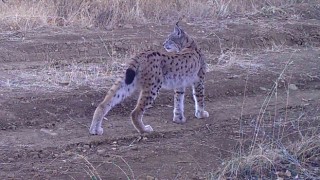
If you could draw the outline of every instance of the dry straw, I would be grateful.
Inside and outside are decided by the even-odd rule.
[[[272,10],[270,11],[285,9],[285,6],[297,3],[311,2],[316,0],[174,0],[170,1],[156,0],[107,0],[103,1],[99,0],[35,0],[31,1],[23,0],[2,0],[0,3],[0,18],[1,22],[0,26],[2,30],[28,30],[46,26],[73,26],[90,27],[113,28],[134,24],[159,23],[159,24],[173,22],[180,18],[184,18],[189,22],[226,16],[233,13],[242,14],[251,14],[266,10]]]

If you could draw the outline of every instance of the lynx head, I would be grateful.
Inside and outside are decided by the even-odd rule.
[[[187,34],[179,27],[178,22],[177,22],[172,33],[171,33],[163,44],[163,47],[167,50],[165,51],[172,52],[179,52],[184,48],[186,48],[189,44],[190,40]]]

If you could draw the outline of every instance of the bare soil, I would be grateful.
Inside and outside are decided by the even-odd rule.
[[[172,27],[168,25],[153,25],[108,31],[73,28],[44,28],[26,32],[4,32],[0,34],[0,173],[1,179],[101,179],[203,179],[210,178],[210,173],[216,171],[225,158],[232,156],[239,141],[245,139],[252,139],[258,119],[263,119],[261,128],[258,133],[258,139],[262,140],[268,135],[279,138],[285,142],[296,140],[298,130],[303,133],[320,126],[320,19],[307,17],[296,19],[278,16],[274,17],[257,16],[238,16],[212,21],[208,20],[197,24],[184,24],[186,31],[195,38],[207,55],[210,69],[206,78],[206,107],[211,116],[207,119],[199,120],[194,117],[194,107],[190,89],[185,104],[187,123],[181,125],[172,123],[173,100],[171,91],[161,91],[153,107],[147,111],[143,120],[154,127],[155,133],[142,136],[138,134],[129,120],[129,115],[135,104],[138,95],[130,97],[112,110],[103,124],[105,132],[103,136],[90,136],[88,130],[95,107],[103,98],[111,84],[117,68],[121,68],[122,61],[141,50],[149,48],[162,49],[161,44]],[[100,73],[94,78],[97,68]]]

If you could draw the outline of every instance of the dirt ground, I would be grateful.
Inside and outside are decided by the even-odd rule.
[[[273,17],[257,16],[237,16],[224,18],[217,21],[208,20],[194,24],[182,24],[186,31],[195,38],[208,57],[209,69],[206,79],[206,107],[211,116],[207,119],[199,120],[194,117],[194,107],[190,89],[185,102],[186,123],[182,125],[172,123],[173,100],[171,91],[161,91],[153,107],[146,112],[143,120],[154,128],[154,133],[142,136],[138,134],[129,120],[129,115],[135,104],[137,98],[136,94],[114,108],[107,117],[103,124],[105,132],[102,136],[90,136],[88,130],[95,107],[103,98],[111,84],[114,76],[125,60],[137,52],[147,48],[162,49],[161,44],[173,28],[168,25],[137,26],[109,31],[72,28],[44,28],[26,32],[5,32],[0,35],[0,179],[177,179],[206,179],[229,157],[235,153],[237,144],[243,139],[253,139],[257,129],[255,124],[260,123],[261,127],[257,133],[259,141],[263,141],[267,135],[278,137],[285,142],[296,140],[296,132],[305,132],[320,125],[320,16],[307,16],[295,19],[282,16]]]

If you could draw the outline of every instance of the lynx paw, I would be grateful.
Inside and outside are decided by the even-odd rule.
[[[145,125],[145,126],[142,133],[149,133],[153,132],[153,128],[149,125]]]
[[[186,118],[185,117],[181,115],[176,115],[178,116],[174,116],[173,121],[173,122],[178,124],[182,124],[186,122]]]
[[[209,113],[206,111],[197,111],[195,114],[195,115],[198,119],[205,118],[209,117]]]
[[[91,135],[102,135],[103,133],[103,128],[101,127],[91,127],[89,131]]]

